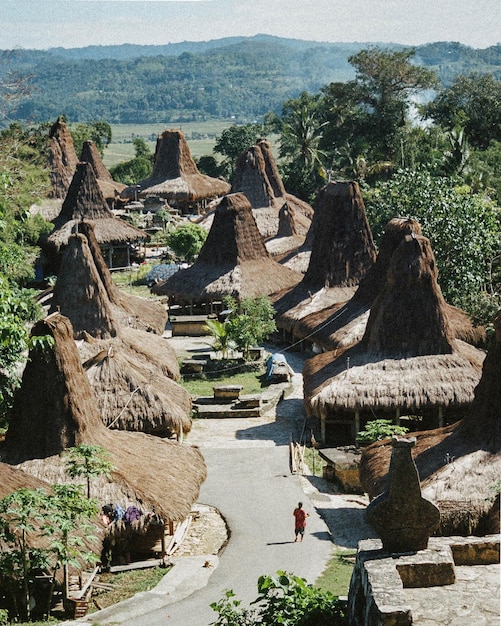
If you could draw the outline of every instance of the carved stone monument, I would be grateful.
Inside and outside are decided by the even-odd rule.
[[[417,441],[414,437],[407,438],[394,436],[392,440],[392,453],[389,471],[389,481],[387,491],[373,500],[366,509],[366,518],[368,522],[378,534],[382,541],[384,551],[394,553],[404,553],[427,549],[429,537],[439,525],[440,515],[438,508],[431,502],[422,497],[418,472],[410,451]]]

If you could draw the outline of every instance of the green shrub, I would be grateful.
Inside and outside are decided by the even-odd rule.
[[[385,439],[390,438],[394,435],[404,435],[408,432],[408,428],[396,425],[391,420],[385,419],[378,419],[367,422],[365,429],[359,432],[356,439],[358,443],[368,444]]]

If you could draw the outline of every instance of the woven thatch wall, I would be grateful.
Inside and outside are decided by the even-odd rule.
[[[50,141],[48,157],[48,162],[50,170],[50,177],[52,184],[52,197],[57,198],[65,198],[75,171],[78,159],[74,146],[71,134],[65,123],[59,118],[51,128],[49,133]]]

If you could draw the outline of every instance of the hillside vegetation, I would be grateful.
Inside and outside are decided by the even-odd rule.
[[[18,50],[9,53],[7,61],[0,66],[0,79],[7,71],[30,76],[31,92],[11,118],[24,121],[37,122],[52,120],[62,113],[74,122],[104,119],[113,124],[182,122],[224,119],[245,122],[258,120],[269,111],[279,113],[284,101],[296,97],[303,91],[315,92],[328,83],[352,80],[356,73],[347,59],[368,45],[363,43],[341,44],[309,42],[260,35],[249,38],[232,38],[202,42],[186,42],[164,46],[97,46],[68,50],[57,48],[48,51]],[[501,45],[479,50],[457,43],[444,42],[416,47],[415,62],[437,71],[442,84],[447,85],[459,74],[473,72],[489,73],[501,79]],[[388,48],[401,49],[406,47],[395,45]]]

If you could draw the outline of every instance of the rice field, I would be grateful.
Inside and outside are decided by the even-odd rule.
[[[106,167],[111,167],[121,162],[126,161],[134,157],[134,147],[132,142],[134,138],[141,137],[146,141],[152,152],[154,152],[157,136],[167,129],[179,129],[183,131],[188,142],[192,156],[196,158],[206,155],[211,155],[217,138],[223,131],[234,123],[232,120],[214,120],[216,121],[199,122],[144,124],[132,124],[112,125],[112,141],[105,150],[103,160]]]

